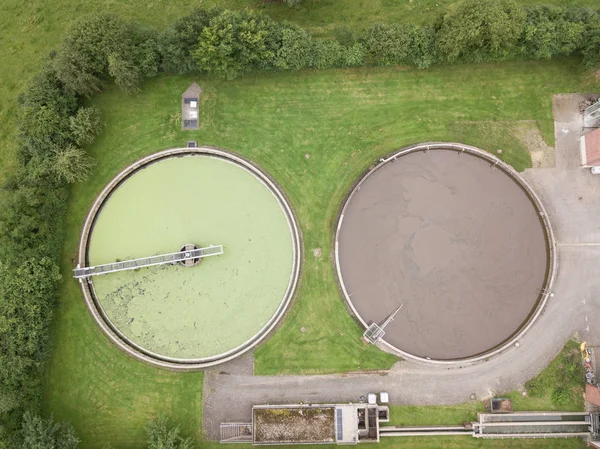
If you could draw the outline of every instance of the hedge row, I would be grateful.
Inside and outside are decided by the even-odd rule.
[[[600,14],[592,9],[580,7],[534,6],[523,8],[513,0],[465,0],[449,13],[428,26],[374,24],[358,37],[349,29],[338,29],[334,40],[317,40],[300,27],[287,22],[276,22],[267,16],[246,11],[239,12],[219,9],[197,10],[179,20],[162,32],[104,15],[92,17],[76,25],[67,36],[52,64],[60,81],[75,94],[89,96],[102,89],[103,83],[110,78],[127,93],[138,90],[144,78],[154,76],[159,72],[183,74],[203,73],[229,79],[251,72],[279,70],[321,69],[371,65],[410,65],[425,69],[435,63],[450,63],[496,61],[519,58],[530,59],[545,59],[569,55],[582,55],[586,65],[592,67],[600,61]]]
[[[79,146],[92,141],[101,124],[97,109],[82,107],[81,98],[65,88],[52,67],[47,66],[32,81],[26,93],[20,96],[18,168],[0,190],[0,315],[0,448],[21,445],[20,430],[23,413],[27,411],[39,412],[45,360],[49,351],[49,329],[56,301],[60,278],[59,266],[63,237],[62,231],[68,196],[68,183],[84,179],[90,171],[92,162]]]
[[[162,72],[183,74],[202,73],[230,79],[252,71],[316,69],[370,65],[405,64],[425,68],[435,63],[495,61],[516,58],[546,59],[566,55],[580,55],[589,67],[600,62],[600,18],[597,12],[586,8],[537,6],[522,8],[511,0],[467,0],[429,26],[375,24],[359,36],[349,29],[338,29],[334,40],[315,40],[305,30],[286,22],[276,22],[264,15],[218,9],[196,10],[177,21],[162,32],[108,15],[93,16],[80,21],[71,29],[58,49],[50,54],[43,68],[20,97],[18,169],[0,191],[0,385],[0,449],[9,444],[22,444],[18,431],[24,411],[39,412],[44,363],[49,351],[49,327],[57,297],[63,221],[68,197],[68,183],[85,180],[94,165],[82,147],[93,141],[101,126],[99,110],[82,107],[82,99],[102,90],[106,83],[112,81],[128,94],[138,91],[144,79]]]

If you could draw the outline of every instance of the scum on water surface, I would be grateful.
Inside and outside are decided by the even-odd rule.
[[[95,220],[88,242],[88,264],[94,265],[177,251],[185,244],[192,243],[199,246],[224,245],[224,254],[205,259],[197,266],[164,265],[112,273],[93,278],[93,288],[97,302],[114,328],[135,345],[149,352],[170,358],[196,360],[225,353],[242,345],[262,330],[285,299],[294,267],[294,244],[289,218],[271,189],[249,170],[227,159],[197,154],[192,156],[168,157],[149,164],[126,178],[104,202]]]

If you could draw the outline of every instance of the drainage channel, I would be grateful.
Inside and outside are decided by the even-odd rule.
[[[379,429],[379,433],[380,437],[427,436],[431,436],[472,435],[472,428],[468,428],[465,426],[414,426],[416,427],[408,426],[381,426]]]

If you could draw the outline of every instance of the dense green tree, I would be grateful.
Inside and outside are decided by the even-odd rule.
[[[58,148],[54,150],[52,158],[50,160],[51,168],[58,178],[69,183],[81,182],[87,179],[91,173],[94,166],[94,161],[86,154],[84,150],[74,146],[68,146],[64,148]]]
[[[584,64],[589,68],[600,70],[600,21],[595,24],[589,26],[584,35],[583,42],[583,48],[582,52],[584,57]]]
[[[200,69],[224,78],[231,79],[252,70],[263,70],[274,66],[276,58],[277,47],[276,40],[272,34],[276,31],[276,27],[272,20],[266,16],[245,11],[241,12],[227,10],[210,20],[210,25],[204,28],[200,34],[197,47],[192,54]]]
[[[124,92],[130,95],[139,92],[142,78],[139,68],[134,61],[124,58],[119,53],[113,53],[108,56],[108,70],[109,74],[114,80],[116,85]]]
[[[115,15],[101,14],[84,18],[76,23],[66,36],[54,60],[54,65],[58,77],[64,84],[66,88],[81,95],[90,96],[101,89],[103,85],[103,78],[107,73],[108,55],[114,53],[127,53],[127,44],[130,40],[126,23]]]
[[[335,39],[343,46],[350,47],[354,45],[357,41],[357,35],[354,30],[353,30],[347,26],[342,26],[335,29],[334,32]]]
[[[162,70],[167,72],[183,74],[197,71],[198,67],[195,60],[191,56],[192,51],[198,46],[198,40],[204,28],[208,26],[212,18],[220,14],[223,10],[218,8],[206,9],[199,8],[194,10],[189,14],[176,21],[173,25],[164,30],[159,39],[158,46],[162,62]]]
[[[298,70],[310,66],[312,58],[312,40],[310,34],[304,30],[298,27],[288,27],[282,30],[282,36],[281,47],[277,50],[276,66],[281,69],[288,70]]]
[[[517,51],[517,43],[522,34],[525,23],[525,11],[513,0],[465,0],[443,17],[436,36],[436,47],[438,59],[452,63],[460,61],[477,61],[505,59],[515,55]]]
[[[141,82],[142,76],[155,76],[158,66],[158,56],[157,33],[149,29],[108,14],[100,14],[87,17],[77,22],[67,35],[53,60],[53,64],[58,77],[67,89],[83,96],[90,96],[102,89],[105,80],[110,74],[110,57],[118,68],[112,67],[117,84],[131,92],[133,81]]]
[[[21,431],[23,440],[22,449],[71,449],[76,448],[79,442],[74,429],[69,423],[56,423],[52,418],[48,419],[44,419],[27,411],[23,417],[22,429]]]
[[[42,380],[43,366],[49,339],[48,330],[53,302],[56,296],[57,283],[60,278],[58,265],[45,256],[41,258],[25,259],[10,266],[6,263],[0,264],[0,383],[3,388],[3,395],[10,400],[10,410],[6,410],[7,415],[0,414],[4,423],[10,422],[10,416],[20,409],[38,407],[41,399],[40,388]]]
[[[580,50],[582,46],[584,33],[589,21],[593,19],[593,15],[590,16],[589,11],[582,8],[569,8],[541,5],[536,5],[526,8],[526,22],[522,40],[522,51],[525,56],[537,59],[549,59],[556,56],[562,56],[572,54]]]
[[[78,109],[77,113],[69,117],[69,124],[73,141],[78,145],[90,144],[100,132],[102,128],[101,113],[99,108],[93,106]]]
[[[21,260],[31,257],[37,257],[49,255],[58,259],[61,246],[61,225],[66,205],[68,193],[64,187],[64,183],[57,181],[55,176],[49,176],[50,169],[42,179],[33,179],[27,169],[22,169],[21,173],[9,179],[0,193],[0,248],[0,260],[7,263],[17,263]],[[45,160],[39,164],[48,166]]]
[[[41,106],[32,105],[21,108],[19,122],[21,139],[23,140],[27,158],[42,152],[48,153],[53,145],[57,145],[61,146],[69,143],[71,139],[71,130],[69,124],[69,117],[64,115],[58,110],[50,106],[45,105]]]
[[[193,443],[190,438],[183,438],[180,434],[180,429],[178,425],[174,427],[170,425],[164,416],[161,416],[151,422],[147,427],[147,443],[148,449],[192,449]]]
[[[420,68],[427,68],[433,61],[433,54],[434,32],[432,28],[426,27],[417,27],[413,25],[395,25],[389,26],[382,24],[375,24],[367,30],[361,40],[366,50],[368,60],[371,64],[380,65],[390,65],[407,64],[414,65]]]

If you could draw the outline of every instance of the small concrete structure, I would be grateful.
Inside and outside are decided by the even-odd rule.
[[[222,443],[245,442],[251,442],[255,445],[308,444],[355,444],[365,442],[380,442],[380,436],[379,422],[389,422],[389,407],[375,404],[350,404],[303,404],[281,405],[264,405],[254,406],[252,410],[252,423],[221,423],[220,430]]]
[[[491,413],[512,413],[513,411],[512,400],[503,398],[492,398],[490,401],[490,407]]]
[[[581,166],[585,168],[591,168],[600,166],[600,127],[584,135],[580,139],[580,150]]]
[[[519,412],[515,413],[501,414],[478,413],[478,421],[473,423],[473,437],[487,439],[516,438],[565,438],[580,437],[587,438],[597,434],[597,414],[592,414],[585,412]]]
[[[596,96],[596,101],[584,110],[583,115],[583,126],[590,128],[600,127],[600,101]],[[592,101],[595,99],[593,98],[590,100]]]
[[[203,91],[201,87],[195,82],[182,94],[182,130],[194,130],[199,128],[199,102],[200,96]]]

